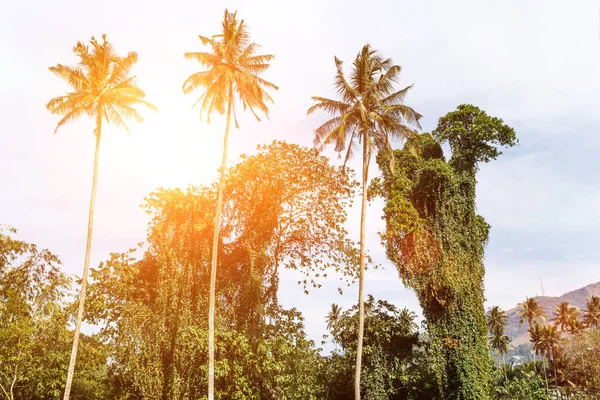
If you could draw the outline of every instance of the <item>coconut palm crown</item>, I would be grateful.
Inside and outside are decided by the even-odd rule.
[[[257,112],[261,112],[268,116],[267,102],[274,102],[265,89],[279,89],[276,85],[263,79],[259,76],[269,68],[273,55],[257,55],[256,53],[260,46],[250,41],[248,26],[243,19],[238,21],[236,13],[225,10],[222,25],[222,32],[211,37],[199,35],[202,44],[209,47],[209,52],[189,52],[183,53],[186,59],[198,61],[206,70],[197,72],[189,76],[183,84],[183,92],[188,95],[200,87],[204,90],[194,105],[200,105],[200,115],[207,115],[207,122],[210,122],[210,114],[216,111],[220,114],[225,114],[227,107],[231,102],[235,123],[238,128],[237,118],[235,116],[235,101],[241,102],[243,109],[249,109],[260,122]]]
[[[587,327],[591,328],[596,329],[600,328],[600,298],[596,296],[591,296],[587,301],[587,306],[584,312],[583,321]]]
[[[90,41],[91,47],[80,42],[74,46],[73,51],[79,58],[79,63],[75,66],[69,66],[58,64],[49,68],[50,71],[68,83],[72,91],[64,95],[53,98],[45,106],[51,113],[64,116],[56,125],[55,133],[64,125],[82,116],[87,116],[96,118],[95,134],[100,134],[100,124],[102,119],[128,130],[125,120],[133,119],[140,123],[143,119],[134,106],[141,104],[156,111],[156,108],[145,100],[145,93],[136,84],[136,76],[130,76],[133,65],[137,62],[138,56],[136,52],[130,52],[124,57],[118,55],[111,44],[106,39],[106,35],[102,35],[102,42],[97,41],[93,36]]]
[[[345,151],[344,164],[352,157],[358,145],[362,140],[366,140],[369,151],[374,148],[378,149],[387,148],[391,150],[390,139],[407,139],[415,136],[412,126],[420,128],[419,120],[422,116],[410,107],[404,104],[404,100],[412,85],[396,91],[395,86],[400,77],[401,67],[393,64],[391,59],[383,59],[370,45],[365,45],[355,59],[349,78],[344,75],[342,61],[335,57],[336,74],[334,84],[339,100],[316,96],[311,98],[317,103],[308,109],[308,115],[320,109],[328,113],[333,117],[315,130],[314,145],[321,150],[328,145],[333,145],[336,152],[340,153]]]
[[[567,302],[562,302],[555,308],[553,321],[555,326],[559,327],[562,332],[570,331],[578,319],[578,313],[576,308],[572,306]]]
[[[536,323],[543,323],[546,321],[546,317],[545,313],[543,309],[537,301],[533,298],[529,298],[527,297],[525,302],[519,303],[519,309],[518,314],[520,318],[520,325],[527,319],[530,329]]]

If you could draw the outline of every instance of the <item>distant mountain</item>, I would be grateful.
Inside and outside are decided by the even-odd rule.
[[[584,310],[588,298],[593,295],[600,297],[600,281],[567,293],[559,297],[541,296],[534,297],[543,308],[549,321],[553,318],[555,307],[565,301],[571,305]],[[506,332],[514,346],[529,343],[529,339],[527,331],[528,326],[526,321],[523,325],[519,325],[518,306],[507,311],[508,321],[508,326]]]

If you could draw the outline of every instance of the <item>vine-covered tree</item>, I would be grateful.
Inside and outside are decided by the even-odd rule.
[[[301,315],[295,310],[285,310],[278,304],[277,295],[280,268],[291,268],[307,273],[306,288],[319,284],[311,279],[335,267],[351,273],[357,268],[357,251],[345,232],[346,210],[352,199],[356,185],[342,168],[329,165],[327,158],[319,155],[317,150],[279,142],[267,146],[260,147],[258,154],[246,156],[226,173],[219,256],[217,318],[215,397],[223,399],[316,399],[319,388],[316,382],[318,360],[314,346],[305,336]],[[92,274],[95,282],[90,288],[90,320],[103,326],[102,336],[110,345],[112,359],[111,378],[125,395],[149,399],[200,398],[205,395],[208,386],[206,370],[208,336],[205,311],[208,303],[212,234],[217,184],[207,187],[190,188],[185,192],[178,190],[161,190],[148,197],[146,208],[152,217],[148,239],[148,248],[141,259],[134,259],[134,253],[115,255]]]
[[[96,137],[92,185],[83,273],[81,284],[75,330],[64,395],[64,400],[69,399],[75,368],[81,324],[83,316],[89,270],[95,202],[98,173],[98,162],[103,120],[128,130],[125,120],[133,118],[140,123],[143,119],[134,106],[143,105],[153,110],[157,109],[145,100],[145,94],[136,84],[136,77],[131,75],[132,68],[139,58],[136,52],[130,52],[124,57],[118,55],[111,43],[106,40],[106,35],[102,35],[102,43],[91,37],[91,48],[79,41],[73,49],[79,60],[77,66],[67,66],[58,64],[49,68],[54,74],[68,83],[72,91],[64,95],[56,97],[49,101],[46,106],[51,113],[63,116],[56,127],[55,132],[64,125],[84,115],[95,119],[96,126],[93,133]]]
[[[227,151],[232,113],[237,128],[238,124],[235,115],[235,103],[237,98],[244,110],[249,109],[260,122],[257,111],[268,115],[267,103],[273,101],[265,89],[278,89],[275,85],[263,79],[259,76],[269,68],[269,63],[274,57],[270,55],[256,55],[259,45],[250,41],[249,29],[244,20],[238,20],[235,12],[230,12],[226,9],[223,17],[222,32],[209,38],[201,35],[199,37],[203,45],[211,47],[209,52],[189,52],[184,54],[187,59],[195,60],[208,70],[195,73],[188,77],[183,85],[183,93],[188,94],[201,87],[206,89],[195,104],[200,104],[200,115],[206,113],[209,122],[211,113],[227,114],[217,196],[217,204],[213,227],[213,234],[208,315],[209,332],[208,337],[208,400],[214,400],[214,383],[215,365],[214,352],[216,284],[218,251]]]
[[[383,238],[388,257],[397,267],[403,282],[415,291],[422,307],[432,347],[436,357],[436,371],[438,383],[444,398],[467,400],[489,398],[491,386],[491,361],[487,345],[487,328],[483,305],[484,251],[490,228],[482,216],[476,214],[475,199],[476,175],[479,163],[495,160],[501,153],[500,147],[514,146],[517,141],[514,131],[499,118],[491,117],[477,107],[470,105],[460,105],[456,110],[441,118],[433,134],[421,134],[401,150],[393,151],[394,163],[389,163],[390,153],[381,152],[378,161],[383,174],[383,184],[373,186],[385,199],[384,218],[387,226]],[[448,144],[452,153],[450,159],[446,161],[441,146],[444,142]]]

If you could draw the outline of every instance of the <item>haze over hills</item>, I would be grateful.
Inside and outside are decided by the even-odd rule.
[[[567,293],[559,297],[543,296],[538,296],[534,297],[540,304],[545,311],[548,321],[552,320],[555,308],[561,303],[566,301],[571,305],[584,310],[588,298],[593,295],[600,297],[600,282],[597,282]],[[507,311],[508,321],[508,325],[506,332],[514,346],[527,343],[529,342],[527,331],[527,322],[522,325],[519,322],[518,309],[520,307],[516,306]]]

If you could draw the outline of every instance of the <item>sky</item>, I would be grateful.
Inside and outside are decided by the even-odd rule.
[[[253,40],[276,57],[265,78],[279,85],[268,121],[256,122],[249,114],[239,117],[241,128],[232,132],[229,151],[229,166],[243,153],[253,153],[258,145],[280,140],[311,146],[314,129],[327,117],[321,114],[305,116],[313,95],[333,97],[334,55],[349,64],[366,42],[403,67],[400,86],[414,85],[405,102],[423,115],[423,131],[434,129],[439,118],[463,103],[475,104],[491,115],[499,117],[515,129],[521,145],[506,151],[498,160],[482,166],[478,174],[477,209],[493,227],[486,253],[486,304],[508,309],[528,296],[543,294],[558,295],[600,280],[600,167],[597,162],[600,144],[600,0],[544,0],[402,1],[308,0],[300,2],[274,1],[127,1],[22,0],[2,3],[0,19],[0,222],[17,227],[19,238],[51,250],[61,258],[66,274],[82,274],[94,150],[93,121],[83,119],[52,135],[58,119],[43,107],[49,99],[65,92],[68,88],[46,68],[57,63],[74,64],[77,60],[71,50],[77,41],[106,33],[118,52],[138,51],[139,61],[133,70],[149,101],[159,107],[159,113],[143,110],[144,123],[129,123],[131,134],[106,125],[102,140],[91,266],[109,257],[110,252],[122,252],[145,240],[148,217],[140,207],[145,196],[157,188],[207,184],[217,178],[225,120],[216,116],[207,125],[191,107],[196,98],[183,95],[181,86],[186,77],[200,69],[199,65],[184,59],[183,52],[202,50],[198,34],[209,36],[218,32],[224,8],[236,11],[250,26]],[[357,287],[346,288],[339,296],[335,280],[325,281],[323,288],[304,295],[295,272],[285,271],[281,274],[280,301],[286,307],[296,307],[305,314],[308,336],[318,341],[325,332],[324,316],[333,302],[348,308],[357,302]],[[371,202],[367,219],[367,248],[380,269],[366,271],[366,293],[418,312],[416,296],[403,285],[394,266],[387,260],[378,235],[386,226],[381,219],[382,201]],[[347,229],[358,240],[359,209],[351,210]],[[359,157],[351,162],[357,169]],[[340,163],[330,151],[333,163]],[[370,176],[378,174],[374,165]]]

